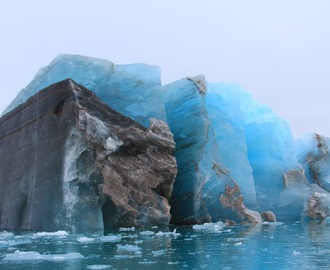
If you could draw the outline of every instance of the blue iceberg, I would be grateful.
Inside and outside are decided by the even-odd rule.
[[[110,107],[148,128],[151,118],[159,119],[168,124],[173,134],[176,145],[175,156],[178,170],[170,200],[172,223],[181,224],[191,224],[223,220],[227,219],[242,222],[259,222],[263,220],[298,220],[306,217],[323,219],[330,215],[330,165],[329,151],[330,139],[317,135],[308,135],[294,142],[289,124],[268,107],[258,102],[238,85],[207,82],[202,75],[185,78],[163,86],[160,81],[160,71],[158,67],[142,64],[116,65],[106,60],[74,55],[60,55],[46,67],[41,69],[29,85],[20,92],[4,113],[8,112],[43,88],[66,78],[70,78],[91,90]]]

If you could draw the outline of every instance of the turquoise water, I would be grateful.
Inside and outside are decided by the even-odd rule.
[[[255,226],[251,225],[243,226],[224,227],[223,223],[209,224],[202,226],[172,227],[167,230],[157,228],[153,228],[143,231],[132,228],[121,229],[106,236],[98,233],[74,234],[61,231],[53,233],[13,232],[0,232],[0,269],[126,269],[270,269],[329,269],[330,259],[330,224],[317,222],[309,223],[295,222],[297,223],[266,223]]]

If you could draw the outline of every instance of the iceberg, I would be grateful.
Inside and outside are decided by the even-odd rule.
[[[46,164],[60,164],[49,179],[43,180],[47,183],[55,178],[62,193],[54,193],[50,198],[59,206],[63,204],[66,210],[58,215],[54,212],[51,220],[63,216],[74,225],[86,213],[78,228],[109,228],[113,226],[130,227],[150,225],[215,223],[222,221],[231,224],[238,222],[250,222],[255,223],[306,219],[326,219],[330,214],[330,182],[329,149],[330,139],[316,134],[309,134],[294,142],[289,124],[268,107],[258,102],[238,85],[221,83],[210,83],[201,75],[189,77],[161,86],[159,67],[142,64],[114,65],[111,61],[76,55],[59,55],[46,67],[40,70],[28,86],[22,90],[5,111],[0,122],[1,159],[4,170],[0,171],[3,187],[11,192],[3,192],[4,197],[17,191],[23,193],[18,202],[11,207],[17,215],[4,211],[13,224],[20,224],[25,195],[34,190],[32,186],[36,172]],[[63,119],[62,114],[70,109],[65,99],[53,104],[51,90],[55,86],[49,87],[49,98],[39,99],[46,87],[62,80],[72,83],[76,102],[71,110],[77,117],[62,127],[50,126],[54,119]],[[24,137],[23,133],[17,138],[10,131],[23,129],[27,120],[39,122]],[[23,157],[22,167],[27,173],[20,169],[13,154],[7,157],[6,152],[21,153]],[[51,122],[45,115],[43,121],[36,120],[40,108],[50,112]],[[76,95],[86,87],[95,94]],[[74,130],[72,138],[64,135],[63,130]],[[49,224],[43,230],[63,229]],[[25,152],[21,150],[23,144],[34,150]],[[51,156],[44,155],[43,149],[50,149]],[[111,111],[111,116],[103,117],[104,111]],[[37,149],[31,147],[30,142],[36,143]],[[118,113],[120,117],[112,117],[112,112]],[[90,204],[100,199],[102,204]],[[33,206],[30,198],[26,205]],[[95,105],[91,111],[90,102]],[[21,115],[14,119],[13,114]],[[55,187],[49,184],[49,190]],[[41,133],[51,127],[47,132]]]

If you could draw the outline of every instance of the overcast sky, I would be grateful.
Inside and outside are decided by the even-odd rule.
[[[191,75],[204,74],[209,82],[233,82],[241,85],[260,101],[268,105],[282,117],[290,122],[296,138],[306,132],[314,131],[330,137],[330,0],[324,0],[163,0],[92,0],[58,0],[54,1],[36,0],[0,0],[0,67],[1,81],[0,112],[4,109],[20,90],[28,84],[40,67],[47,65],[57,54],[64,53],[80,54],[107,59],[118,64],[141,62],[160,66],[162,70],[162,80],[163,84]]]

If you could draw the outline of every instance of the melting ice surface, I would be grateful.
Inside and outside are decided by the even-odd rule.
[[[38,269],[78,270],[87,269],[228,269],[328,269],[328,257],[330,253],[330,223],[313,222],[304,224],[300,222],[284,223],[266,223],[256,225],[236,226],[228,227],[221,222],[173,228],[167,230],[154,227],[143,230],[128,228],[117,230],[106,236],[98,233],[75,234],[64,232],[47,233],[43,232],[36,233],[18,232],[0,232],[0,269],[13,269],[17,270]]]

